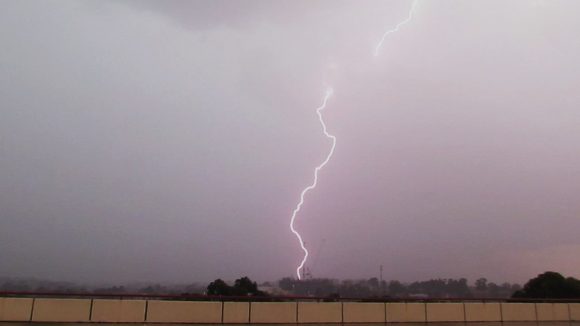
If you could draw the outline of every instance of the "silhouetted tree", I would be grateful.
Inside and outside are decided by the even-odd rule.
[[[229,285],[221,279],[217,279],[209,284],[207,287],[207,295],[226,295],[245,296],[249,295],[258,296],[264,296],[268,294],[258,289],[257,283],[252,281],[246,276],[239,279],[235,280],[233,287]]]
[[[454,297],[465,298],[471,297],[471,293],[467,284],[467,279],[463,278],[462,278],[458,280],[449,279],[447,283],[447,294]]]
[[[476,290],[481,291],[486,291],[487,289],[487,279],[485,278],[481,278],[475,281],[475,286]]]
[[[235,281],[233,289],[233,293],[237,295],[261,295],[261,296],[265,295],[265,293],[261,291],[258,290],[257,282],[253,282],[246,276]]]
[[[210,295],[230,295],[232,292],[232,288],[226,283],[222,280],[220,279],[216,279],[216,280],[210,283],[207,287],[207,294]]]
[[[580,281],[572,277],[566,278],[561,274],[554,272],[545,272],[530,280],[525,284],[522,290],[517,291],[513,294],[513,298],[580,298]]]
[[[392,296],[401,296],[405,294],[405,289],[404,285],[400,282],[395,280],[389,282],[388,287],[389,294]]]

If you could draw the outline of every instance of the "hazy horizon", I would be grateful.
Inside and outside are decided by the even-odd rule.
[[[321,131],[315,112],[329,84],[335,89],[324,114],[330,132],[338,137],[335,155],[320,175],[319,186],[309,194],[296,223],[313,255],[308,263],[314,277],[347,279],[378,277],[380,265],[384,265],[383,278],[405,281],[465,277],[522,283],[547,269],[580,278],[580,144],[580,38],[580,2],[569,0],[539,0],[419,1],[412,21],[387,38],[377,58],[372,51],[383,33],[408,16],[411,0],[333,0],[235,1],[74,0],[26,1],[6,0],[0,15],[0,275],[95,283],[152,282],[181,283],[248,276],[260,282],[293,275],[302,253],[287,225],[301,190],[312,181],[313,168],[325,158],[330,144]]]

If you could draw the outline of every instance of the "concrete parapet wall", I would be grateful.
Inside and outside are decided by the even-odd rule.
[[[580,321],[580,303],[510,303],[484,302],[414,303],[396,302],[382,303],[368,302],[229,302],[191,301],[96,299],[0,298],[0,321],[23,322],[46,322],[67,323],[90,322],[113,323],[163,323],[246,324],[251,323],[278,324],[355,323],[413,323],[436,322],[503,322],[516,325],[520,322],[557,322]]]
[[[386,303],[386,322],[426,322],[426,305],[423,303]]]
[[[536,311],[536,307],[534,303],[501,303],[502,317],[504,321],[537,321]]]
[[[461,322],[465,321],[465,314],[464,307],[463,303],[426,303],[427,318],[427,322]]]
[[[249,323],[250,319],[250,302],[224,302],[223,311],[223,323]]]
[[[297,302],[252,302],[250,306],[250,323],[297,323]]]
[[[33,298],[0,298],[0,321],[30,321],[33,303]]]
[[[222,309],[222,302],[200,302],[178,301],[150,300],[148,303],[146,322],[157,323],[221,323]]]
[[[385,303],[376,303],[344,302],[343,305],[343,321],[346,323],[382,323],[386,322]]]
[[[93,302],[91,317],[91,322],[112,322],[116,323],[120,322],[133,323],[139,322],[141,323],[145,321],[146,301],[144,300],[105,300],[95,299]]]
[[[33,308],[32,321],[37,322],[88,322],[90,318],[91,303],[91,299],[42,299],[35,299]]]
[[[298,302],[298,323],[342,323],[342,303],[329,303],[307,302]]]
[[[580,303],[570,303],[569,306],[570,320],[573,321],[580,321]]]
[[[468,322],[498,322],[502,321],[501,307],[499,303],[464,303],[465,311],[465,320]]]
[[[568,304],[558,303],[536,303],[537,319],[539,321],[570,321],[570,313],[569,309]]]

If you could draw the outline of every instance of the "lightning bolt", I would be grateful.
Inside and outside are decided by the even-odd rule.
[[[383,35],[381,39],[375,48],[374,55],[374,56],[378,56],[380,49],[388,35],[395,33],[404,25],[411,21],[412,20],[414,11],[416,6],[418,2],[418,0],[414,0],[409,11],[408,16],[406,19],[400,22],[392,29],[386,31]]]
[[[312,184],[303,189],[300,195],[300,200],[293,211],[290,222],[290,230],[297,238],[304,255],[300,263],[296,269],[296,274],[299,280],[301,280],[301,272],[308,258],[309,254],[302,237],[298,231],[294,228],[294,222],[304,203],[305,195],[316,187],[318,182],[318,175],[320,170],[324,168],[333,156],[336,144],[336,137],[328,133],[327,128],[322,115],[322,111],[326,108],[327,102],[333,94],[333,89],[329,87],[326,92],[321,106],[316,109],[317,114],[325,136],[332,140],[332,146],[325,160],[314,169],[314,176]],[[400,22],[392,29],[386,31],[383,35],[381,39],[375,47],[374,56],[378,56],[380,49],[388,35],[395,33],[404,25],[412,20],[414,11],[419,0],[413,0],[410,10],[406,19]]]
[[[327,128],[322,115],[322,111],[326,108],[327,102],[333,93],[333,89],[329,87],[326,91],[322,104],[316,110],[324,135],[332,141],[332,145],[330,150],[324,161],[314,169],[314,176],[312,184],[303,189],[300,195],[300,200],[293,211],[290,223],[291,232],[297,237],[304,255],[299,265],[296,270],[296,273],[299,280],[301,279],[301,271],[308,258],[309,253],[299,232],[295,229],[294,224],[297,214],[299,213],[304,202],[305,196],[310,190],[316,188],[318,181],[318,175],[320,170],[323,169],[333,156],[336,144],[336,137],[327,132]]]

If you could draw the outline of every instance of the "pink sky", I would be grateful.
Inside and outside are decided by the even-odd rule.
[[[0,276],[23,276],[82,281],[150,281],[173,282],[234,278],[244,275],[264,281],[292,275],[301,255],[298,245],[287,224],[301,189],[311,181],[312,168],[323,160],[330,145],[321,132],[315,112],[329,83],[336,91],[324,113],[331,133],[337,136],[336,154],[320,175],[319,187],[308,196],[296,223],[313,254],[310,266],[315,277],[358,278],[378,276],[379,265],[385,265],[385,278],[405,281],[443,277],[486,277],[493,281],[522,281],[550,269],[579,277],[580,219],[580,76],[579,3],[575,1],[420,0],[413,21],[387,39],[379,57],[373,57],[374,46],[384,32],[406,17],[411,1],[83,1],[6,1],[0,14],[0,250]]]

